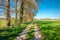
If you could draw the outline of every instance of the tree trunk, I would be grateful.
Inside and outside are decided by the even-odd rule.
[[[16,10],[15,8],[16,13],[15,18],[16,18],[15,23],[17,23],[17,0],[16,1]]]
[[[24,15],[23,11],[24,7],[23,8],[24,2],[22,1],[20,8],[20,24],[24,23],[23,22],[23,13]]]
[[[6,18],[7,26],[10,26],[10,0],[6,0]]]

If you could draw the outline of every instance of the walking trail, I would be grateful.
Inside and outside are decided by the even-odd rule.
[[[27,25],[29,26],[27,27],[26,28],[15,40],[25,40],[25,38],[31,27],[31,25]]]
[[[26,29],[21,33],[19,34],[21,35],[17,36],[15,40],[26,40],[26,36],[32,26],[32,23],[30,26],[29,24],[27,28],[26,26]],[[41,32],[40,32],[38,27],[35,23],[34,30],[34,40],[42,40]]]
[[[34,34],[35,38],[34,36],[34,40],[42,40],[41,32],[40,32],[38,27],[35,23],[35,28],[34,32],[35,30]]]

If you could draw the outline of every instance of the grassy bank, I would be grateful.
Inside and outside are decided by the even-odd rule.
[[[60,40],[60,21],[36,21],[37,25],[38,23],[39,28],[41,31],[43,36],[43,40]]]
[[[17,37],[15,36],[18,36],[27,26],[31,23],[27,22],[26,23],[19,25],[21,24],[16,24],[12,26],[10,26],[7,28],[3,28],[1,29],[0,27],[0,40],[15,40],[13,39]]]
[[[34,24],[32,24],[32,26],[30,30],[29,31],[26,36],[26,40],[34,40]]]

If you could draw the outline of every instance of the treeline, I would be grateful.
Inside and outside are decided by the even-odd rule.
[[[36,15],[38,7],[37,5],[37,1],[35,0],[30,1],[32,0],[0,0],[0,6],[5,9],[6,13],[5,11],[6,15],[5,13],[6,17],[6,22],[7,26],[10,26],[11,20],[11,15],[10,15],[12,11],[15,15],[15,23],[18,23],[18,18],[19,20],[19,24],[21,24],[25,22],[28,22],[33,21],[35,15]],[[11,2],[15,3],[15,6],[13,4],[11,4]],[[12,8],[14,8],[15,7],[15,8],[13,11]],[[13,5],[14,7],[12,7]],[[11,5],[12,5],[12,6],[11,7]]]

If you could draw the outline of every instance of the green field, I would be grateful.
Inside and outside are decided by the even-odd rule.
[[[6,27],[6,21],[7,20],[3,19],[1,20],[0,21],[0,27],[1,29]],[[11,25],[15,24],[15,19],[11,19]]]
[[[4,20],[0,20],[0,28],[2,28],[6,26],[6,21]]]
[[[32,26],[30,30],[29,31],[26,36],[26,40],[34,40],[34,24],[32,24]]]
[[[36,21],[37,25],[38,23],[39,28],[42,33],[43,40],[60,40],[60,21]]]
[[[25,28],[26,30],[26,27],[31,23],[29,22],[25,22],[27,23],[19,24],[15,24],[6,28],[2,26],[0,28],[0,40],[14,40]]]
[[[60,21],[36,21],[36,23],[38,26],[41,32],[43,40],[60,40]],[[17,36],[27,27],[27,25],[31,23],[32,22],[28,23],[25,23],[20,25],[18,24],[11,26],[6,29],[5,27],[1,26],[0,27],[0,39],[3,40],[14,40],[16,37]],[[33,40],[34,36],[34,24],[32,24],[32,26],[28,33],[27,32],[26,40]],[[5,22],[3,20],[2,22],[1,20],[0,25],[4,24],[5,26]]]

